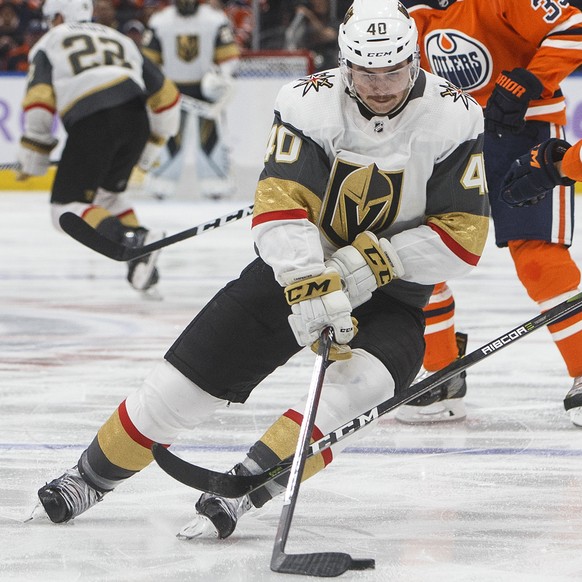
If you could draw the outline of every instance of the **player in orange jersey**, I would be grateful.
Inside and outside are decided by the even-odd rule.
[[[576,181],[582,181],[582,139],[572,147],[568,142],[560,139],[551,138],[537,145],[513,163],[501,187],[501,195],[504,201],[511,206],[518,207],[539,204],[555,186],[570,186]],[[577,426],[582,427],[582,376],[578,376],[564,401],[565,408],[570,411],[571,420]]]
[[[574,195],[572,186],[560,185],[536,204],[518,208],[509,206],[500,197],[500,184],[513,161],[547,138],[562,139],[565,121],[565,102],[559,83],[582,64],[582,13],[564,0],[494,0],[487,2],[476,0],[403,0],[404,4],[418,25],[422,67],[445,78],[471,94],[485,110],[485,166],[497,247],[509,247],[519,280],[542,312],[579,291],[580,272],[567,250],[572,243]],[[445,282],[437,286],[425,311],[427,326],[425,337],[427,345],[424,366],[428,372],[436,371],[453,361],[459,355],[454,326],[455,299]],[[466,416],[463,398],[466,391],[465,378],[457,377],[438,391],[399,409],[396,417],[403,422],[425,422],[461,419]],[[548,327],[575,384],[582,381],[582,311]],[[578,405],[569,406],[569,393],[564,403],[573,416]]]

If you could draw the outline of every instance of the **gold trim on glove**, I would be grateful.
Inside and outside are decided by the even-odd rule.
[[[374,275],[378,287],[381,287],[391,282],[394,277],[393,272],[393,266],[387,256],[378,243],[366,232],[362,232],[353,241],[352,246],[358,250],[368,265]]]
[[[342,285],[339,273],[329,273],[305,279],[296,283],[286,286],[284,290],[286,299],[290,306],[305,300],[326,295],[335,291],[342,291]]]

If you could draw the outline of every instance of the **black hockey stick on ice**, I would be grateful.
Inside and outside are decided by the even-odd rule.
[[[511,330],[423,380],[410,386],[407,390],[386,400],[324,436],[310,445],[307,458],[320,453],[351,434],[363,428],[381,416],[412,400],[445,382],[455,375],[481,361],[525,336],[569,314],[582,306],[582,292]],[[252,492],[277,477],[289,471],[294,457],[288,457],[262,473],[254,475],[236,475],[214,471],[189,463],[178,457],[160,445],[154,444],[152,451],[157,462],[164,471],[182,483],[193,488],[225,497],[236,498]]]
[[[285,549],[301,482],[319,402],[334,332],[330,326],[321,332],[318,351],[311,380],[295,453],[291,467],[282,510],[274,544],[270,566],[271,570],[275,572],[326,577],[335,577],[351,569],[359,570],[373,568],[375,564],[374,560],[354,560],[348,553],[334,552],[322,552],[298,554],[286,554]]]
[[[243,208],[196,226],[137,248],[128,247],[120,243],[111,240],[101,234],[80,217],[73,213],[67,212],[62,215],[59,220],[60,225],[64,231],[77,241],[97,252],[116,261],[127,261],[136,259],[168,246],[236,221],[252,214],[254,206],[250,205]]]

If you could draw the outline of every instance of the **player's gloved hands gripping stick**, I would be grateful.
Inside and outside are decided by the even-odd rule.
[[[319,338],[321,332],[326,326],[331,326],[334,331],[334,343],[330,352],[329,360],[349,359],[351,355],[351,350],[348,343],[355,336],[357,321],[351,317],[351,305],[347,296],[342,290],[340,275],[332,269],[326,269],[321,275],[308,278],[286,286],[284,291],[287,302],[291,305],[292,313],[289,317],[289,323],[299,345],[312,347]]]
[[[366,231],[359,234],[352,243],[336,251],[326,263],[327,267],[332,268],[339,272],[342,280],[344,291],[348,296],[353,309],[369,300],[376,289],[390,283],[393,279],[402,277],[404,273],[404,268],[395,250],[387,239],[383,238],[379,240],[374,233]]]

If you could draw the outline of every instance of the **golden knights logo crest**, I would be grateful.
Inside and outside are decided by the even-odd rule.
[[[403,171],[389,172],[380,170],[376,164],[363,167],[337,158],[332,171],[327,191],[323,202],[320,225],[327,238],[339,247],[351,244],[357,235],[366,230],[379,231],[393,223],[397,216],[402,196]]]
[[[179,59],[185,62],[191,62],[199,55],[199,40],[198,36],[182,35],[178,35],[176,38],[176,51]]]

